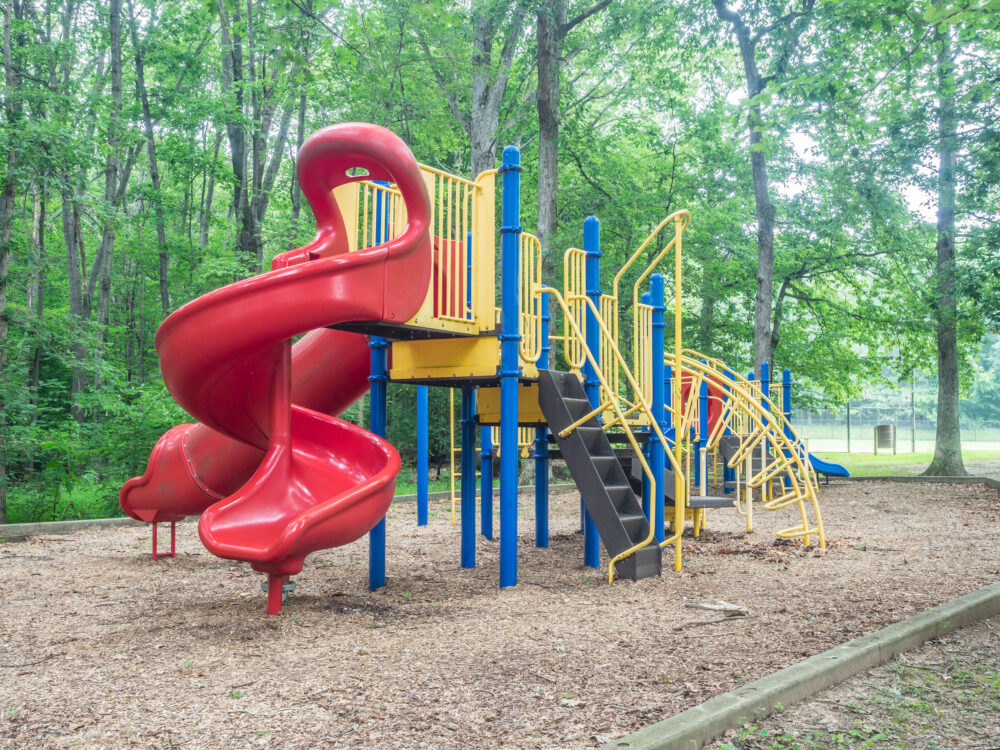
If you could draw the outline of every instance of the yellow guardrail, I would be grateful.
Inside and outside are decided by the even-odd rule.
[[[406,325],[469,334],[481,333],[494,328],[496,231],[495,220],[495,170],[484,171],[473,181],[421,164],[420,168],[430,198],[433,269],[430,283],[423,304]],[[337,187],[334,192],[344,218],[350,251],[363,249],[399,236],[405,227],[407,220],[405,203],[394,185],[384,186],[368,180],[362,180]]]
[[[825,547],[825,534],[818,499],[818,482],[808,463],[803,444],[780,410],[749,381],[728,368],[720,361],[686,349],[682,354],[683,372],[688,372],[697,379],[697,388],[704,379],[726,390],[728,398],[721,417],[707,438],[709,450],[714,450],[728,427],[734,423],[734,418],[740,415],[745,423],[740,436],[740,446],[728,463],[730,467],[738,470],[745,464],[749,470],[754,451],[760,449],[760,470],[753,475],[748,471],[744,481],[749,488],[760,487],[764,496],[762,507],[768,510],[779,510],[796,504],[800,511],[801,525],[778,531],[778,536],[785,538],[801,537],[807,545],[812,534],[818,536],[820,548]],[[788,491],[776,497],[767,495],[767,488],[774,479],[788,480]],[[807,503],[813,511],[815,522],[810,524],[806,510]],[[773,459],[767,462],[766,443],[772,447]],[[743,511],[750,523],[752,511],[749,505]]]
[[[519,289],[520,323],[521,340],[519,346],[520,357],[524,362],[536,363],[541,355],[543,336],[540,301],[535,291],[542,286],[542,258],[540,242],[536,236],[525,232],[519,236],[519,266],[520,270]]]

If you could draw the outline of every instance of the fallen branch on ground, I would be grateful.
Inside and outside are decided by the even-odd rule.
[[[696,602],[685,602],[685,607],[699,609],[722,612],[728,617],[738,617],[750,615],[747,607],[728,603],[720,599],[717,604],[713,604]]]

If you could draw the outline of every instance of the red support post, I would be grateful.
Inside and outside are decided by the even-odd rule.
[[[152,525],[152,560],[155,561],[158,559],[157,548],[157,529],[158,525],[155,521]]]
[[[268,579],[267,602],[267,615],[274,615],[281,614],[284,585],[289,579],[289,576],[285,576],[269,574]]]
[[[172,558],[176,557],[176,530],[175,526],[176,522],[172,521],[171,524],[171,546],[170,557]]]

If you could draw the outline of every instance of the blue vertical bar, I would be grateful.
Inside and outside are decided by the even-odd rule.
[[[538,426],[535,432],[535,541],[536,547],[545,548],[549,547],[549,516],[548,495],[549,491],[548,478],[549,466],[548,451],[548,430],[546,426]],[[541,320],[541,341],[540,354],[537,364],[539,370],[548,369],[550,345],[549,336],[549,296],[545,294],[535,300]]]
[[[661,431],[665,434],[667,427],[665,404],[664,358],[665,338],[665,301],[664,278],[662,274],[654,273],[650,278],[650,298],[652,306],[651,354],[652,402],[653,417],[657,422]],[[656,485],[652,500],[653,517],[651,521],[657,541],[662,542],[665,538],[665,503],[666,491],[665,480],[666,446],[661,443],[655,432],[651,431],[650,439],[651,469]]]
[[[385,438],[387,422],[387,385],[388,377],[387,358],[388,342],[380,337],[373,336],[369,338],[371,371],[369,378],[370,386],[370,432]],[[386,522],[384,517],[369,533],[369,589],[375,591],[385,585],[386,571]]]
[[[768,402],[770,391],[770,365],[767,361],[761,363],[760,376],[760,386],[762,394],[761,402],[762,410],[766,413],[770,413],[770,408]],[[771,420],[765,416],[763,420],[766,428],[770,429],[772,425]],[[765,437],[764,440],[765,451],[770,451],[769,438]],[[762,462],[762,471],[764,467]]]
[[[600,259],[602,255],[600,248],[600,227],[598,219],[590,215],[584,222],[585,280],[586,294],[596,309],[600,310]],[[586,567],[599,568],[599,553],[600,539],[595,525],[589,513],[583,508],[584,560]],[[599,368],[600,366],[600,332],[593,311],[588,307],[586,318],[586,344]],[[592,366],[586,361],[584,368],[586,394],[593,408],[599,406],[600,392],[600,383]]]
[[[492,437],[491,426],[483,425],[480,432],[480,513],[481,525],[480,532],[483,537],[489,540],[493,540],[493,471],[492,448]]]
[[[784,368],[782,375],[782,409],[785,420],[785,424],[783,428],[785,436],[791,440],[792,434],[790,426],[792,416],[791,411],[791,373],[789,368]],[[786,489],[791,487],[791,478],[786,472],[783,476],[783,483]],[[786,449],[783,454],[789,458],[790,452]]]
[[[707,446],[708,430],[708,384],[706,380],[702,380],[699,390],[699,438],[697,442],[697,454],[695,464],[695,483],[700,489],[701,483],[701,450]],[[706,473],[707,471],[707,460],[706,462]],[[704,359],[701,363],[705,363]]]
[[[384,210],[383,204],[384,196],[382,191],[375,191],[374,224],[374,242],[376,245],[380,244],[384,241],[388,241],[388,215]],[[377,180],[373,182],[380,186],[387,187],[391,184],[387,181]]]
[[[501,393],[500,488],[500,557],[499,584],[502,589],[517,584],[518,436],[518,385],[520,376],[519,351],[519,236],[521,232],[519,211],[520,193],[520,155],[517,147],[509,146],[504,149],[500,172],[502,181],[501,263],[502,267],[501,298],[500,368],[499,372]]]
[[[418,385],[416,394],[417,402],[417,506],[418,526],[424,526],[428,524],[429,491],[429,476],[428,405],[428,385]]]
[[[651,504],[650,491],[651,489],[648,476],[642,471],[642,479],[641,496],[643,513],[647,519],[651,519]],[[646,441],[642,448],[643,455],[646,460],[648,465],[651,460],[651,453],[650,455],[651,445],[649,438],[652,432],[647,428],[642,428],[647,437]]]
[[[469,386],[462,387],[461,417],[461,568],[474,568],[476,555],[476,527],[475,520],[476,492],[475,465],[475,389]]]
[[[725,486],[728,481],[730,483],[735,482],[735,469],[731,468],[726,464],[723,465],[723,481],[724,487],[723,494],[727,494],[733,492],[734,488]],[[726,404],[730,400],[731,387],[726,383],[724,386],[724,397]],[[735,381],[735,373],[728,369],[724,368],[723,373],[729,381]],[[732,435],[731,429],[727,426],[724,430],[723,435]]]
[[[650,492],[651,488],[648,476],[642,471],[641,500],[643,513],[648,520],[652,523],[651,507],[651,497]],[[643,456],[648,464],[646,465],[651,465],[652,458],[651,453],[652,444],[650,438],[655,436],[654,431],[650,428],[645,427],[641,429],[646,439],[642,449]],[[648,305],[652,305],[650,292],[647,291],[642,294],[640,300],[642,304]]]

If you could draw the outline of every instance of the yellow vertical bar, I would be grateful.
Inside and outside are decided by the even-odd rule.
[[[348,252],[353,252],[358,249],[357,243],[358,237],[359,190],[361,186],[356,181],[336,187],[333,192],[339,208],[344,219],[346,235],[348,240]]]
[[[444,182],[442,175],[435,175],[435,194],[433,206],[436,218],[435,225],[435,233],[437,248],[437,277],[436,281],[437,295],[437,316],[442,315],[446,310],[443,290],[446,273],[446,265],[444,255],[444,246],[443,239],[445,232],[443,225],[442,202],[441,194]]]
[[[678,216],[675,220],[675,263],[674,272],[675,278],[674,343],[675,347],[671,404],[673,408],[673,419],[675,431],[674,450],[676,465],[681,467],[681,450],[682,440],[681,419],[682,341],[681,298],[682,254],[680,232],[682,220]],[[684,493],[685,485],[679,472],[675,472],[675,530],[679,532],[683,527],[684,509],[687,505],[687,499]],[[675,543],[675,570],[680,571],[682,567],[681,535],[678,533]]]
[[[471,244],[469,240],[467,203],[469,190],[467,185],[463,183],[459,184],[460,199],[460,233],[461,245],[464,249],[462,264],[465,283],[468,287],[462,300],[463,318],[469,318],[474,307],[475,301],[475,287],[474,282],[476,271],[474,264],[474,259],[471,254]],[[464,274],[464,269],[471,264],[473,265],[471,274]]]
[[[495,324],[496,291],[495,287],[496,239],[495,210],[495,173],[490,172],[477,176],[473,207],[474,239],[473,245],[476,249],[474,268],[476,275],[475,283],[478,297],[474,316],[478,330],[482,331],[494,328]]]
[[[446,288],[448,292],[447,310],[446,314],[451,317],[456,317],[455,305],[456,281],[454,277],[456,271],[455,266],[455,256],[456,252],[452,211],[453,200],[452,196],[454,181],[449,178],[444,178],[444,205],[443,210],[445,218],[445,247],[447,247],[448,259],[447,267],[448,281]]]

